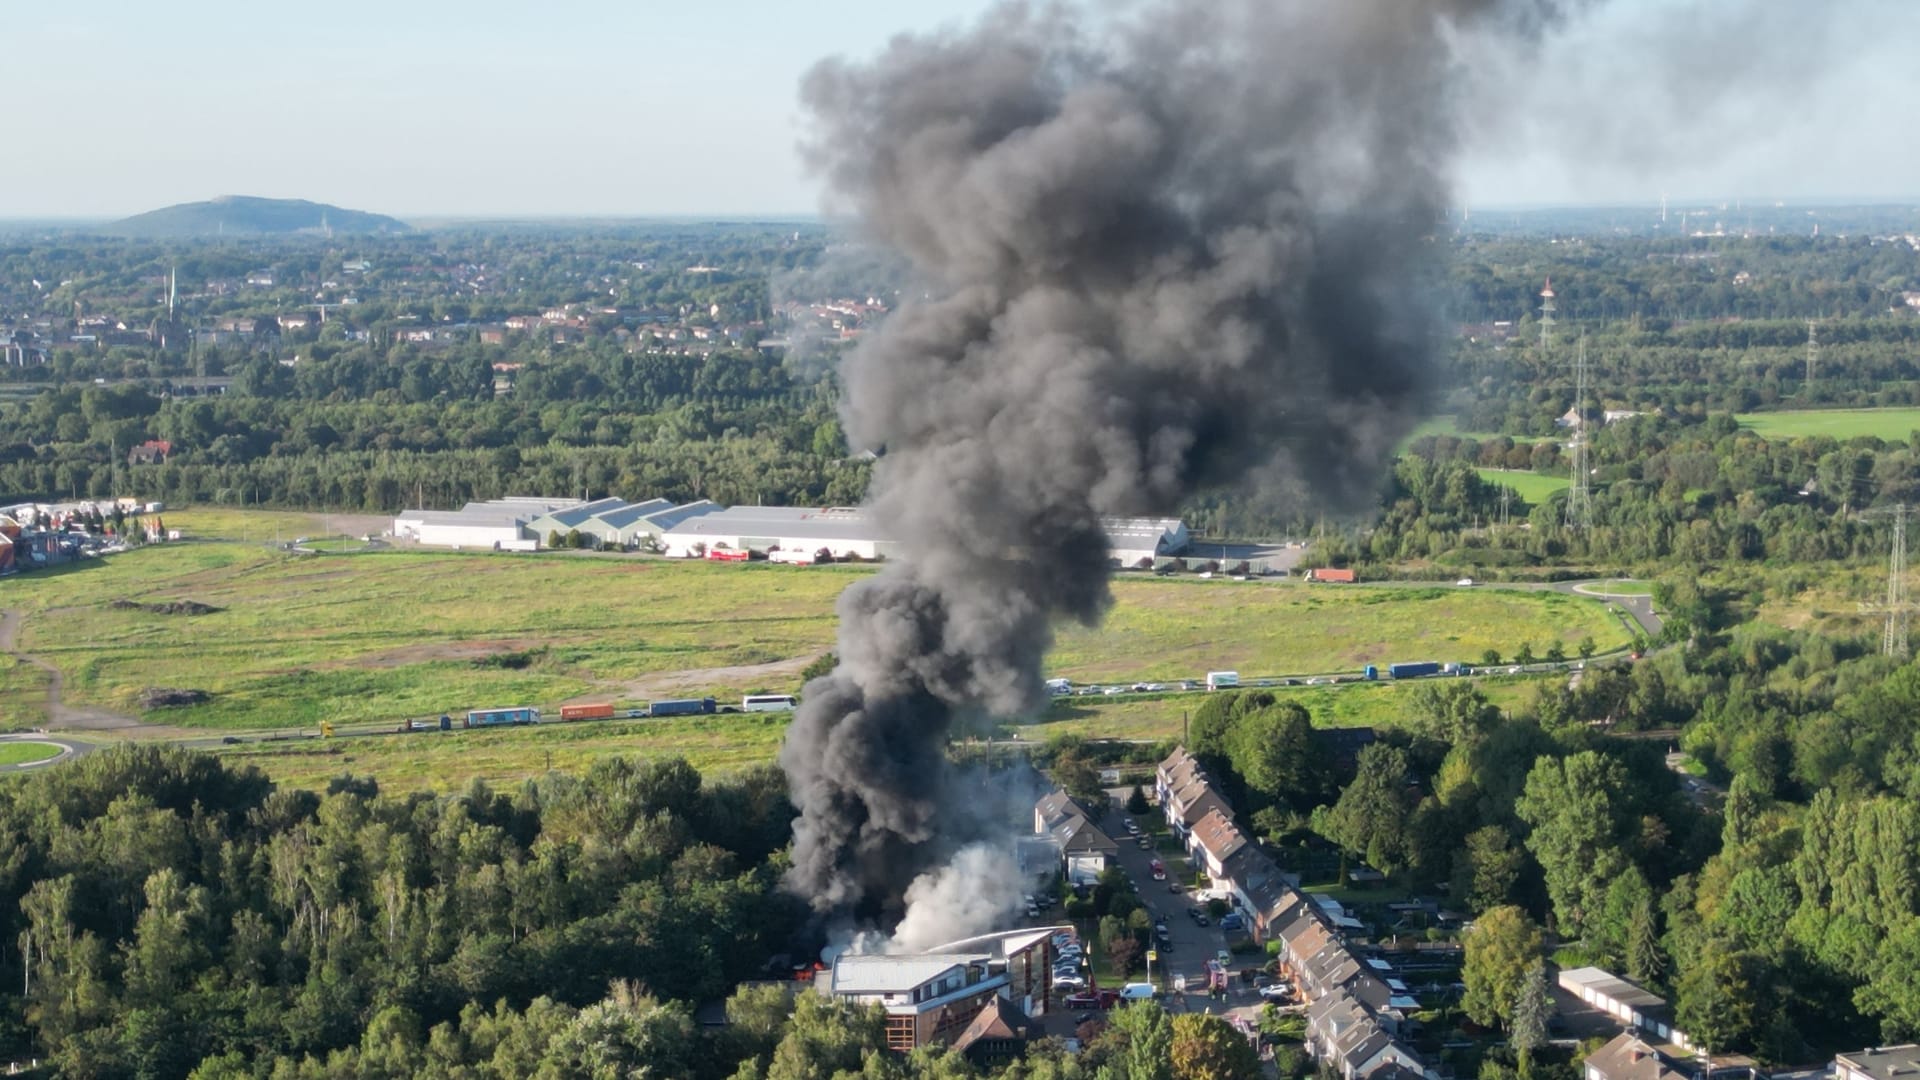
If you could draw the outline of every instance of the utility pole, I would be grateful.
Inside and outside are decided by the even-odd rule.
[[[1565,525],[1569,530],[1580,531],[1591,526],[1590,464],[1588,431],[1589,421],[1585,413],[1588,376],[1584,334],[1577,345],[1575,367],[1576,383],[1575,426],[1572,444],[1571,483],[1566,504]]]

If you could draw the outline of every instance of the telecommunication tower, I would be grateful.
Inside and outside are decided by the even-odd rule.
[[[1811,320],[1807,321],[1808,334],[1806,365],[1806,390],[1810,396],[1815,376],[1819,350],[1819,345],[1817,339],[1817,321]]]
[[[1551,329],[1555,321],[1554,315],[1557,309],[1554,300],[1554,293],[1549,275],[1540,294],[1542,301],[1540,307],[1540,347],[1544,356],[1548,348]]]
[[[1583,530],[1591,526],[1591,509],[1589,443],[1589,421],[1586,415],[1586,399],[1588,375],[1585,340],[1583,334],[1577,344],[1575,365],[1576,389],[1575,418],[1570,469],[1571,482],[1566,504],[1565,523],[1569,530]]]

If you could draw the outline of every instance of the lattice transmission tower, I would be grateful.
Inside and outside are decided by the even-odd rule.
[[[1576,397],[1574,409],[1574,432],[1571,446],[1570,485],[1565,508],[1565,524],[1569,530],[1585,530],[1591,526],[1591,511],[1589,436],[1590,421],[1586,413],[1588,374],[1585,339],[1583,334],[1577,344],[1575,361]]]
[[[1894,526],[1891,546],[1886,597],[1882,603],[1861,605],[1864,612],[1884,612],[1886,620],[1883,636],[1882,652],[1886,656],[1903,659],[1909,654],[1908,628],[1913,605],[1908,598],[1906,583],[1906,524],[1910,507],[1905,503],[1868,511],[1864,516],[1891,516]]]
[[[1808,332],[1805,387],[1807,395],[1811,396],[1813,384],[1816,376],[1816,369],[1819,353],[1819,344],[1817,338],[1817,321],[1810,319],[1807,323]]]
[[[1539,308],[1540,316],[1540,346],[1543,361],[1549,347],[1550,336],[1555,320],[1555,296],[1549,276],[1545,281],[1545,286],[1539,295],[1542,301]]]

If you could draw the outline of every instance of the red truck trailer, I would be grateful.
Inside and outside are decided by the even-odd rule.
[[[615,715],[615,706],[610,703],[593,703],[589,704],[562,705],[560,716],[562,721],[605,719],[612,719]]]

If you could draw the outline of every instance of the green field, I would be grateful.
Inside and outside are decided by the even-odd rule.
[[[1447,436],[1484,442],[1503,437],[1499,432],[1475,432],[1460,430],[1453,415],[1430,417],[1418,425],[1407,436],[1407,443],[1424,436]],[[1516,443],[1528,443],[1540,441],[1540,436],[1509,436]]]
[[[0,731],[19,730],[42,726],[46,723],[45,696],[50,680],[46,672],[12,656],[0,655]]]
[[[1788,439],[1810,436],[1827,436],[1842,441],[1862,436],[1872,436],[1891,441],[1907,441],[1920,426],[1920,408],[1889,408],[1885,409],[1845,409],[1789,411],[1737,414],[1736,418],[1741,425],[1768,439]]]
[[[620,756],[647,760],[681,755],[704,774],[717,774],[774,761],[788,721],[785,714],[672,718],[654,721],[609,721],[484,731],[426,732],[330,739],[304,738],[222,747],[216,752],[231,765],[255,765],[281,785],[318,789],[342,774],[374,777],[384,791],[458,790],[476,777],[496,785],[512,784],[549,770],[578,773],[600,758]]]
[[[1570,482],[1568,478],[1543,475],[1529,471],[1480,468],[1476,470],[1480,477],[1489,484],[1511,487],[1523,499],[1530,504],[1541,504],[1547,501],[1555,494],[1569,487]]]
[[[319,723],[380,722],[509,703],[551,706],[576,698],[636,703],[666,697],[798,690],[800,670],[834,644],[834,598],[871,568],[728,565],[625,557],[405,552],[292,555],[255,544],[209,542],[152,547],[10,581],[7,605],[25,612],[18,647],[62,667],[66,700],[173,725],[235,729],[315,728]],[[1197,679],[1207,670],[1236,669],[1248,678],[1358,670],[1366,664],[1410,659],[1475,660],[1489,647],[1509,654],[1527,640],[1538,650],[1591,635],[1604,651],[1627,640],[1601,603],[1555,593],[1418,587],[1340,587],[1126,578],[1115,583],[1116,605],[1102,628],[1063,627],[1048,672],[1084,682]],[[142,691],[161,687],[207,691],[213,698],[202,705],[143,710]],[[167,614],[109,605],[120,598],[143,604],[189,599],[221,609],[206,615]],[[29,691],[43,683],[18,664],[0,671],[5,687]]]
[[[576,772],[600,758],[618,755],[647,760],[680,755],[708,775],[774,762],[789,718],[783,713],[679,718],[655,721],[611,721],[482,731],[428,732],[321,739],[297,737],[219,747],[216,752],[231,764],[256,766],[280,784],[317,790],[343,774],[374,777],[386,791],[457,790],[476,777],[496,786],[513,784],[551,769]],[[1061,701],[1032,722],[1013,726],[1012,733],[1035,743],[1068,734],[1089,738],[1160,740],[1180,737],[1185,716],[1206,700],[1202,692],[1172,695],[1135,695]],[[1403,722],[1412,685],[1382,682],[1326,687],[1274,688],[1273,693],[1306,706],[1318,727],[1392,726]],[[1500,708],[1517,708],[1558,677],[1480,679],[1476,685]]]
[[[0,766],[9,766],[48,760],[57,756],[62,752],[60,747],[50,743],[23,741],[0,742]]]

